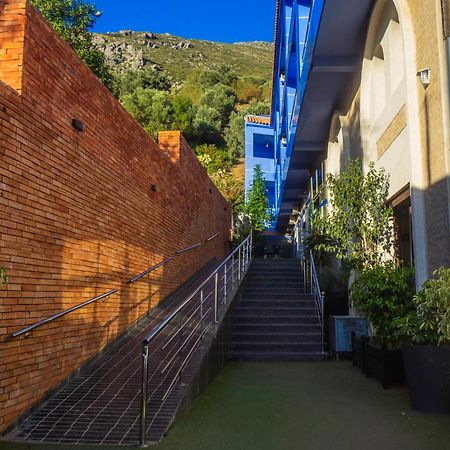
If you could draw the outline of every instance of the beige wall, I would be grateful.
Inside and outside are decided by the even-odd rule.
[[[390,196],[394,195],[409,184],[411,186],[413,234],[418,287],[438,266],[450,266],[449,187],[449,107],[447,50],[442,25],[441,0],[378,0],[374,7],[368,30],[359,90],[354,97],[350,109],[343,114],[338,112],[333,116],[325,165],[327,172],[338,173],[349,158],[360,157],[366,168],[370,161],[376,161],[378,167],[384,167],[391,176]],[[431,68],[432,83],[425,89],[416,74],[423,68]]]

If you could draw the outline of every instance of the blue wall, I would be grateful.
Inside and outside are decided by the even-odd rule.
[[[311,28],[318,28],[320,17],[316,17],[314,23],[310,20],[311,0],[280,0],[278,16],[278,28],[276,32],[276,45],[274,65],[274,77],[272,99],[271,125],[262,125],[246,122],[245,131],[245,150],[246,154],[245,163],[245,187],[247,192],[251,185],[253,177],[253,170],[256,165],[260,164],[265,176],[273,220],[272,225],[270,229],[274,229],[280,209],[280,204],[288,169],[296,132],[301,101],[299,94],[304,88],[307,79],[303,73],[304,62],[307,56],[306,47],[307,36],[312,36],[315,42],[316,35]],[[316,3],[323,3],[324,0],[316,0]]]

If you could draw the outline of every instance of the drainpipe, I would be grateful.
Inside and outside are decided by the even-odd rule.
[[[450,85],[449,87],[450,79],[450,0],[440,0],[440,5],[442,17],[442,27],[444,43],[443,47],[444,61],[441,60],[441,84],[443,103],[444,130],[445,148],[445,158],[447,181],[447,199],[450,200]],[[450,225],[450,208],[448,208],[448,219]]]

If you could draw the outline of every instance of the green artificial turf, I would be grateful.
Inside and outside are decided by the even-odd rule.
[[[395,387],[385,391],[377,381],[365,377],[347,361],[340,362],[294,363],[230,363],[214,381],[186,414],[177,420],[165,439],[153,448],[157,450],[380,450],[450,450],[450,416],[424,414],[410,410],[407,388]],[[40,445],[0,443],[0,449],[17,450],[30,449],[34,450],[55,449],[67,450],[124,449],[129,447],[108,446]]]

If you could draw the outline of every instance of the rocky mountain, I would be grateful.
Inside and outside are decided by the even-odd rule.
[[[95,35],[95,42],[105,53],[108,63],[113,67],[115,71],[136,70],[146,67],[156,70],[163,70],[174,83],[182,82],[192,70],[201,67],[211,67],[222,64],[233,67],[242,76],[254,75],[255,76],[270,77],[272,69],[273,47],[271,43],[263,42],[242,42],[231,44],[190,39],[186,39],[168,34],[157,34],[150,32],[137,32],[130,30],[123,30],[118,32]]]

